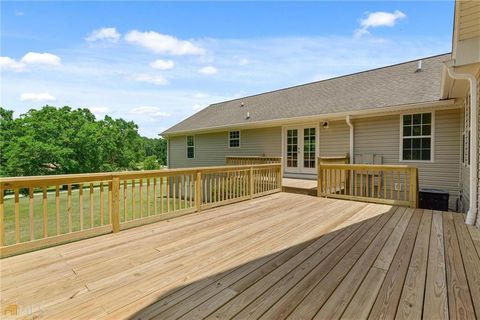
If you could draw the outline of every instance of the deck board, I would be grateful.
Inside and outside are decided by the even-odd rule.
[[[130,317],[136,319],[202,319],[260,318],[269,319],[299,318],[304,319],[360,319],[385,317],[443,319],[465,316],[474,317],[480,313],[480,267],[480,230],[463,224],[463,215],[321,198],[289,193],[279,193],[213,209],[112,234],[63,245],[4,259],[0,262],[2,309],[11,304],[18,304],[19,316],[32,315],[40,319],[116,319]]]

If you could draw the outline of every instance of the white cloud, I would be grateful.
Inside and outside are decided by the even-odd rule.
[[[6,70],[21,71],[25,70],[25,64],[20,62],[18,62],[13,59],[9,57],[0,57],[0,66],[1,68]]]
[[[207,66],[198,70],[198,72],[207,75],[212,75],[217,73],[217,69],[215,67],[211,66]]]
[[[14,11],[15,16],[23,16],[24,14],[24,12],[16,10],[15,13]]]
[[[29,52],[23,56],[21,60],[21,62],[26,64],[45,65],[55,66],[60,65],[61,59],[56,55],[48,53]]]
[[[96,116],[94,117],[101,118],[107,114],[111,113],[112,111],[112,109],[107,107],[89,107],[88,109]]]
[[[107,28],[103,28],[94,30],[89,36],[85,38],[85,40],[90,42],[99,41],[106,41],[116,43],[120,39],[120,35],[114,27],[109,27]]]
[[[190,54],[193,55],[200,55],[205,53],[204,49],[194,44],[190,41],[178,39],[170,35],[162,34],[152,31],[142,32],[134,30],[127,33],[125,36],[125,41],[141,46],[159,54],[186,55]]]
[[[398,21],[407,18],[406,14],[398,10],[397,10],[392,13],[386,12],[374,12],[368,13],[368,15],[360,21],[360,28],[356,29],[354,33],[356,37],[360,37],[365,34],[369,33],[368,29],[371,28],[383,26],[389,27],[393,27]]]
[[[161,111],[161,108],[149,106],[141,106],[143,107],[138,107],[131,110],[129,113],[135,115],[140,115],[155,119],[162,119],[167,118],[171,116],[171,114]]]
[[[149,83],[157,85],[164,85],[168,84],[168,80],[161,76],[156,76],[145,74],[141,74],[134,77],[134,80],[138,82],[142,82]]]
[[[29,52],[23,56],[19,62],[9,57],[0,57],[0,67],[6,70],[12,70],[17,72],[26,70],[28,64],[29,65],[57,66],[60,65],[61,58],[53,54],[46,53]]]
[[[171,69],[173,68],[175,64],[174,61],[170,60],[165,60],[157,59],[150,64],[151,67],[155,69],[166,70]]]
[[[48,93],[22,93],[19,100],[24,101],[42,102],[49,101],[55,101],[56,99],[54,96]]]

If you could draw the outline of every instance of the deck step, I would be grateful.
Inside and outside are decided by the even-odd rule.
[[[283,186],[282,189],[283,192],[298,194],[309,195],[313,196],[317,196],[317,189],[315,188],[304,188],[288,186]]]

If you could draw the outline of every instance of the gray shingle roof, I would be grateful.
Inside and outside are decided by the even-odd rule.
[[[403,105],[436,101],[440,100],[442,66],[444,61],[450,59],[450,53],[422,59],[422,72],[416,72],[418,60],[413,61],[306,84],[241,98],[213,104],[202,110],[165,131],[161,135],[166,135],[180,132],[225,126],[233,126],[248,123],[297,117],[357,111]],[[245,119],[248,111],[251,119]]]

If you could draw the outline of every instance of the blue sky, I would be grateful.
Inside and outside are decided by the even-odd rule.
[[[31,108],[38,108],[46,104],[58,106],[88,107],[101,119],[105,114],[136,121],[139,125],[141,134],[152,137],[211,103],[364,70],[450,51],[453,19],[453,1],[413,1],[261,2],[1,2],[1,105],[20,114]]]

